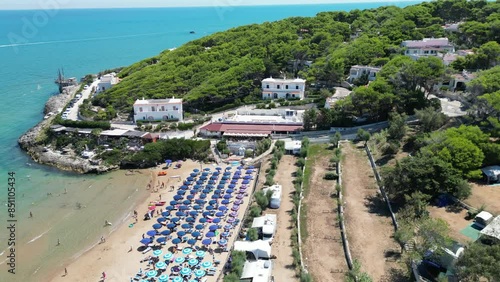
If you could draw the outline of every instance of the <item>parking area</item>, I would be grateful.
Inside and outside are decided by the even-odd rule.
[[[96,87],[100,80],[96,80],[90,85],[80,93],[76,93],[78,94],[72,100],[73,107],[69,107],[65,109],[64,108],[63,115],[63,119],[76,120],[78,120],[78,111],[79,107],[83,102],[86,99],[91,95],[92,88]],[[65,115],[64,113],[68,113]]]

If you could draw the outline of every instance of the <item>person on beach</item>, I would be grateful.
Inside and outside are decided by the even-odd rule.
[[[64,272],[65,272],[64,276],[67,276],[68,274],[67,268],[64,268]]]
[[[104,272],[102,272],[102,280],[105,280],[106,278],[106,273]]]
[[[105,240],[104,236],[101,236],[100,243],[105,243]]]
[[[132,252],[133,248],[131,245],[130,248],[128,252],[130,252],[128,253]]]
[[[159,200],[161,200],[161,196],[162,197],[160,193],[159,195]]]
[[[29,217],[32,218],[33,218],[33,215],[31,211],[29,213]]]
[[[105,226],[110,226],[113,224],[111,223],[110,223],[107,219],[105,222]]]
[[[57,240],[57,246],[61,245],[60,244],[60,240],[58,238]]]

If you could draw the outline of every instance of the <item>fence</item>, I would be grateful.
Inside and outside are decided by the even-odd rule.
[[[347,238],[347,233],[344,222],[344,218],[343,201],[342,189],[341,188],[338,192],[338,207],[339,221],[339,225],[341,229],[341,234],[344,251],[347,263],[349,269],[352,270],[353,266],[352,256],[351,256],[348,239]],[[342,175],[341,164],[340,159],[336,167],[338,176],[337,183],[339,185],[342,187]],[[337,144],[337,148],[340,148],[340,142]]]
[[[398,229],[398,224],[395,215],[393,211],[389,200],[385,191],[385,187],[383,186],[381,178],[377,169],[377,167],[370,150],[368,146],[364,146],[367,154],[369,158],[370,163],[375,175],[379,189],[379,190],[383,197],[388,207],[395,230],[396,232]]]
[[[301,191],[299,197],[299,201],[297,215],[297,227],[298,233],[297,231],[298,237],[298,244],[300,259],[302,272],[303,271],[306,273],[308,273],[307,269],[304,263],[302,252],[302,242],[300,228],[301,208],[302,204],[303,194],[303,185],[304,181],[302,181],[301,186]],[[305,171],[305,164],[302,169],[302,175],[304,175]],[[305,160],[307,164],[307,156]]]

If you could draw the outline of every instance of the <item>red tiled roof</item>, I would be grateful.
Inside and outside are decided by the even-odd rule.
[[[290,132],[299,130],[303,127],[300,125],[284,125],[262,124],[238,124],[216,123],[212,123],[199,129],[201,130],[205,130],[209,131],[239,133],[260,133],[269,134],[274,131],[284,132],[285,131],[290,131]]]

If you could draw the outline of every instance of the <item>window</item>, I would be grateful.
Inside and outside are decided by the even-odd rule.
[[[289,88],[288,85],[285,85],[285,89],[288,89]]]
[[[161,106],[161,111],[165,111],[165,106]]]
[[[156,111],[155,107],[153,105],[151,108],[151,111],[154,111],[152,112]]]
[[[143,112],[143,108],[141,107],[139,107],[139,112]]]
[[[269,85],[267,83],[266,88],[269,89]]]
[[[297,84],[296,89],[299,89],[299,86]]]
[[[295,98],[295,94],[292,94],[292,98]]]
[[[178,107],[177,106],[173,106],[173,110],[176,111],[178,110]]]
[[[277,89],[280,89],[280,85],[277,85]]]

